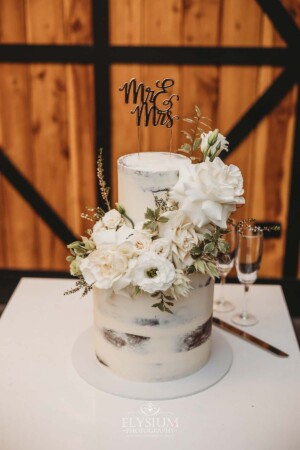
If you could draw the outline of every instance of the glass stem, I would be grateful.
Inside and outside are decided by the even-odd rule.
[[[225,301],[225,289],[224,289],[226,281],[226,276],[222,275],[220,277],[220,288],[221,292],[220,297],[220,304],[223,305],[224,305]]]
[[[243,310],[241,314],[242,319],[246,320],[248,317],[248,312],[247,305],[248,307],[249,290],[250,286],[246,284],[245,286],[244,284],[244,306]]]

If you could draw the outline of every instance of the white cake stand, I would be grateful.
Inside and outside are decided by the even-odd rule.
[[[92,327],[81,334],[74,344],[72,351],[72,361],[75,369],[81,378],[94,387],[105,392],[122,397],[134,399],[155,400],[173,399],[192,395],[205,390],[215,384],[223,378],[229,370],[231,366],[233,357],[231,348],[227,342],[219,332],[213,329],[212,336],[212,350],[210,358],[207,364],[199,371],[189,376],[177,380],[151,383],[130,381],[115,374],[97,360],[94,350],[93,331]]]

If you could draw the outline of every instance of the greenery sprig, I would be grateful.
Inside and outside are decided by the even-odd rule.
[[[92,285],[88,285],[84,279],[83,276],[79,276],[79,277],[76,282],[75,287],[68,290],[64,292],[64,295],[69,295],[75,293],[79,291],[83,291],[82,292],[81,298],[82,297],[86,296],[93,286]]]
[[[151,297],[157,298],[161,301],[156,303],[155,303],[151,306],[153,307],[157,307],[160,311],[165,312],[169,312],[167,313],[173,314],[172,310],[167,306],[174,306],[174,298],[171,296],[166,295],[163,291],[158,291],[152,294],[151,293]]]
[[[213,278],[219,278],[219,272],[217,268],[217,261],[225,258],[229,250],[229,244],[221,237],[227,232],[219,227],[215,227],[213,233],[204,233],[204,240],[195,246],[191,250],[191,256],[195,261],[188,269],[188,273],[198,272],[209,275]]]
[[[146,221],[143,226],[143,229],[146,229],[154,233],[158,232],[158,223],[164,223],[168,222],[169,218],[162,216],[162,211],[160,207],[158,207],[154,210],[153,210],[148,207],[145,216]]]
[[[200,150],[201,140],[201,135],[204,131],[204,128],[202,128],[201,125],[206,128],[211,129],[211,127],[204,121],[212,120],[208,118],[203,116],[199,107],[195,104],[195,109],[196,115],[192,118],[184,118],[183,121],[188,123],[192,125],[192,128],[190,129],[190,133],[184,130],[180,132],[185,136],[189,143],[185,143],[178,149],[181,151],[188,154],[191,160],[195,162],[199,162],[203,159],[202,154],[200,158],[193,155],[198,150]]]

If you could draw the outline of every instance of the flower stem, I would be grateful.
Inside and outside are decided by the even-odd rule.
[[[125,218],[129,221],[132,226],[133,229],[134,227],[134,223],[130,217],[126,215],[128,214],[124,213],[123,216]]]

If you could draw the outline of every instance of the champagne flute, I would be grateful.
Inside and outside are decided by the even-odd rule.
[[[217,268],[220,275],[220,297],[214,301],[213,306],[213,310],[217,312],[229,312],[234,309],[234,305],[229,301],[225,297],[224,291],[225,289],[226,278],[229,273],[233,267],[234,263],[236,244],[236,230],[235,221],[230,221],[232,222],[228,223],[227,232],[221,237],[226,241],[228,245],[228,250],[227,254],[220,258],[217,264]]]
[[[234,316],[232,319],[233,323],[243,326],[251,326],[256,324],[258,320],[255,316],[249,313],[247,307],[250,287],[256,280],[262,257],[263,245],[263,231],[255,227],[238,230],[237,237],[236,267],[238,278],[240,282],[244,285],[244,306],[242,312]]]

